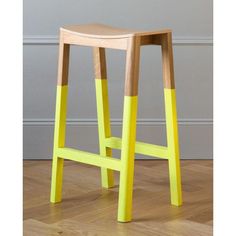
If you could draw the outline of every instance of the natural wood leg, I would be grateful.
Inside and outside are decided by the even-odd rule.
[[[136,127],[137,107],[138,99],[137,95],[138,91],[138,81],[139,65],[140,43],[140,38],[135,37],[130,39],[129,46],[127,50],[126,69],[125,93],[124,102],[123,124],[122,137],[121,160],[120,180],[119,195],[118,218],[118,222],[126,222],[131,221],[132,217],[132,201],[133,187],[134,165],[135,144],[136,140]]]
[[[106,148],[105,139],[111,137],[110,119],[109,102],[107,82],[106,66],[105,53],[105,48],[94,48],[94,53],[95,75],[96,95],[97,109],[98,125],[99,139],[100,155],[112,157],[112,149],[107,147]],[[114,175],[112,170],[102,167],[101,170],[101,174],[102,186],[106,188],[114,187]]]
[[[58,79],[57,91],[56,108],[54,134],[53,160],[52,167],[51,192],[50,202],[54,203],[62,201],[61,200],[62,187],[63,175],[63,166],[64,160],[56,155],[57,148],[64,147],[65,141],[66,119],[67,102],[68,86],[67,84],[68,80],[68,76],[69,54],[69,45],[63,43],[61,38],[59,53]]]
[[[171,33],[163,34],[162,41],[162,51],[164,83],[165,110],[166,116],[167,145],[168,146],[169,156],[168,162],[169,164],[170,190],[171,194],[171,204],[173,205],[180,206],[182,203],[181,175],[180,170],[179,150],[178,131],[177,115],[176,104],[176,99],[174,79],[173,59],[172,40]]]

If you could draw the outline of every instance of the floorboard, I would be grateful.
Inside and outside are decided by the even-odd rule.
[[[116,171],[115,178],[116,186],[109,190],[100,188],[100,172],[99,168],[94,167],[70,161],[65,161],[63,191],[63,202],[56,204],[49,203],[51,170],[51,161],[45,160],[24,160],[24,235],[27,236],[67,235],[100,236],[112,235],[116,236],[128,235],[135,236],[144,235],[177,236],[190,236],[212,235],[213,220],[212,203],[212,177],[213,165],[212,160],[181,160],[183,195],[184,202],[182,207],[175,207],[170,205],[168,169],[166,160],[139,160],[135,161],[135,170],[133,202],[133,221],[130,223],[120,223],[116,222],[118,193],[119,174]]]

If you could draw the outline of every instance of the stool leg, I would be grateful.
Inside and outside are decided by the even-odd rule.
[[[137,100],[138,102],[137,96],[125,96],[124,101],[123,125],[122,136],[122,146],[121,157],[122,165],[120,173],[119,201],[118,210],[118,221],[122,222],[126,222],[131,221],[132,217],[132,200],[133,186],[134,164],[134,152],[135,148],[136,130],[136,124],[137,104]]]
[[[107,147],[106,148],[105,139],[111,137],[110,119],[109,102],[107,82],[106,64],[105,53],[105,48],[94,48],[94,54],[95,76],[96,93],[97,111],[98,123],[99,141],[100,155],[105,156],[112,157],[112,149]],[[109,188],[114,186],[114,177],[113,170],[105,168],[101,168],[101,174],[102,186],[105,188]]]
[[[174,79],[173,56],[172,43],[172,37],[171,33],[168,33],[162,36],[162,56],[163,64],[164,90],[165,109],[166,119],[167,140],[167,144],[169,151],[169,157],[168,161],[169,165],[170,190],[171,194],[171,204],[178,206],[182,205],[182,199],[181,178],[180,167],[179,152],[178,129],[177,117],[176,100],[175,88]]]
[[[67,83],[68,79],[69,52],[69,45],[62,42],[60,42],[59,56],[58,77],[56,104],[55,120],[54,135],[53,160],[52,167],[51,190],[50,202],[54,203],[62,201],[61,200],[62,189],[63,173],[63,166],[64,160],[56,155],[56,149],[60,147],[64,147],[65,141],[66,119],[67,101],[68,87]]]
[[[180,168],[179,153],[178,132],[177,118],[176,105],[176,100],[175,89],[164,89],[165,104],[166,116],[167,141],[170,155],[168,160],[169,166],[170,187],[171,195],[171,204],[173,205],[180,206],[182,203],[181,177]]]
[[[129,39],[129,45],[127,50],[126,65],[125,97],[124,98],[123,124],[122,135],[121,163],[122,166],[120,172],[119,202],[118,205],[118,222],[126,222],[131,221],[132,217],[132,201],[133,187],[134,165],[135,146],[136,138],[136,125],[137,109],[138,99],[137,95],[138,85],[139,61],[140,47],[140,38],[133,38]]]

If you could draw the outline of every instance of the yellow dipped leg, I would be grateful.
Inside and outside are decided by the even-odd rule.
[[[112,149],[107,147],[106,146],[105,139],[111,137],[110,120],[109,103],[108,96],[107,79],[95,79],[96,89],[97,112],[98,120],[99,142],[100,151],[100,155],[105,156],[107,156],[111,157],[112,155]],[[109,188],[114,186],[114,177],[113,170],[101,167],[101,174],[102,186],[106,188]]]
[[[64,159],[58,157],[54,155],[53,157],[52,170],[51,188],[51,191],[50,202],[55,203],[60,202],[61,200],[62,191],[63,173]]]
[[[64,160],[63,159],[56,156],[56,152],[57,148],[64,147],[65,141],[66,116],[67,104],[68,85],[60,86],[58,84],[57,88],[56,109],[55,119],[54,138],[54,143],[52,171],[51,188],[51,192],[50,201],[53,203],[60,202],[61,200],[62,187],[63,175],[63,164]]]
[[[183,205],[182,204],[182,196],[181,179],[180,166],[179,153],[178,130],[177,118],[176,103],[176,98],[175,89],[164,88],[165,106],[166,120],[167,140],[167,144],[169,153],[169,157],[168,161],[169,165],[170,190],[171,194],[171,204],[177,206]]]
[[[137,105],[137,96],[125,96],[124,103],[123,123],[122,138],[121,164],[120,177],[119,197],[118,212],[118,222],[126,222],[131,221],[132,217],[132,199],[133,187],[134,165],[135,142],[136,136],[136,127]]]

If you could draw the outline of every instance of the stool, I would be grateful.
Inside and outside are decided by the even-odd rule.
[[[126,30],[99,24],[89,24],[87,25],[77,25],[60,28],[59,59],[55,122],[53,155],[51,189],[51,195],[50,202],[55,203],[60,202],[62,193],[63,163],[64,159],[70,160],[101,167],[101,177],[102,187],[109,188],[114,186],[114,182],[113,171],[120,171],[119,199],[118,204],[118,222],[130,222],[132,218],[132,201],[134,166],[134,155],[137,153],[160,158],[167,159],[169,164],[170,192],[172,205],[179,206],[182,204],[182,196],[179,155],[178,132],[174,77],[172,43],[172,35],[171,30],[145,31]],[[70,45],[92,46],[94,51],[95,77],[97,110],[99,139],[100,155],[65,147],[66,115],[67,105],[68,83],[69,53]],[[138,87],[139,67],[140,47],[146,45],[160,45],[162,49],[162,59],[164,86],[164,93],[167,139],[167,147],[140,142],[136,142],[136,123],[138,99]],[[106,66],[105,48],[118,49],[126,51],[126,69],[124,99],[122,138],[114,137],[111,135],[106,67]],[[112,158],[112,149],[121,149],[121,159]]]

